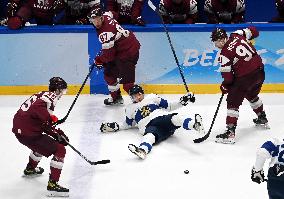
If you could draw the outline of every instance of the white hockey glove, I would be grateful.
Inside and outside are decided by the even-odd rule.
[[[100,131],[104,133],[107,132],[115,132],[119,130],[119,126],[118,123],[114,122],[108,123],[107,121],[106,123],[102,123],[100,129]]]
[[[187,102],[191,102],[194,103],[195,101],[195,97],[193,93],[190,92],[186,94],[180,98],[180,104],[184,106],[185,106],[189,103]]]
[[[262,169],[259,171],[255,171],[255,168],[253,168],[251,172],[251,179],[252,181],[257,183],[260,184],[262,182],[266,181],[264,174],[264,171]]]

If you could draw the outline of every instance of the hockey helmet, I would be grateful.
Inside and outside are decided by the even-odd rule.
[[[60,77],[52,77],[49,81],[49,91],[53,92],[57,90],[58,88],[58,90],[62,90],[67,89],[67,83]]]
[[[132,86],[129,90],[129,95],[131,96],[139,93],[144,94],[144,91],[141,86],[140,86],[136,84]]]
[[[227,34],[225,30],[220,28],[216,28],[216,29],[212,31],[211,36],[211,40],[214,42],[218,40],[223,38],[227,38]]]
[[[140,93],[140,94],[144,94],[144,91],[142,87],[136,84],[132,86],[129,90],[129,94],[133,102],[135,103],[136,101],[134,97],[134,95]]]
[[[103,12],[100,6],[96,7],[95,9],[91,10],[91,11],[88,16],[89,20],[90,19],[94,17],[101,17],[103,14]]]

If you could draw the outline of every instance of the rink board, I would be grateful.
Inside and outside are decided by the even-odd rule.
[[[29,94],[46,86],[50,76],[61,76],[71,85],[68,94],[75,94],[88,73],[88,68],[92,62],[92,60],[102,47],[97,38],[96,33],[92,26],[58,26],[54,27],[42,26],[40,27],[30,27],[17,31],[8,30],[4,27],[0,27],[0,48],[1,52],[0,57],[1,66],[0,71],[1,76],[0,83],[0,94]],[[218,71],[219,65],[217,61],[218,52],[210,40],[210,34],[215,25],[197,24],[193,25],[169,25],[170,36],[179,61],[179,65],[190,90],[196,93],[220,93],[219,86],[222,81],[221,75]],[[183,93],[185,89],[181,76],[162,26],[153,24],[146,27],[126,26],[133,31],[141,44],[140,55],[136,72],[136,82],[144,85],[146,92],[167,93]],[[265,63],[266,80],[262,92],[284,92],[283,86],[284,82],[284,33],[282,24],[255,24],[260,31],[260,37],[255,40],[255,47]],[[82,93],[103,94],[108,94],[107,86],[103,78],[103,71],[95,68]],[[229,32],[248,26],[246,23],[242,25],[220,25]]]

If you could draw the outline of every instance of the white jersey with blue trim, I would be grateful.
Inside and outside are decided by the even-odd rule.
[[[256,171],[258,171],[262,169],[264,164],[267,159],[271,159],[270,166],[271,167],[272,167],[276,164],[284,165],[284,141],[276,138],[273,139],[265,142],[257,152],[257,156],[256,161],[254,167]]]
[[[144,99],[140,102],[127,105],[126,110],[125,108],[126,118],[125,123],[124,123],[122,128],[125,129],[130,128],[136,124],[142,134],[146,133],[145,132],[146,125],[153,119],[159,116],[166,115],[170,114],[169,111],[174,110],[182,106],[179,102],[169,102],[166,100],[155,94],[148,94],[150,95],[145,95]]]

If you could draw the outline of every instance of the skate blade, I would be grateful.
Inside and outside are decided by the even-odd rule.
[[[38,174],[28,175],[23,174],[22,177],[25,178],[29,179],[30,178],[35,178],[41,176],[42,176],[42,174]]]
[[[226,144],[235,144],[235,139],[220,139],[216,138],[215,142],[217,143]]]
[[[134,146],[136,145],[130,144],[129,143],[128,148],[133,154],[134,154],[139,157],[139,158],[144,160],[146,158],[146,154],[145,154],[142,152],[137,151],[138,147]]]
[[[270,127],[268,123],[264,123],[266,124],[256,124],[255,123],[256,127],[260,127],[266,129],[270,129]]]
[[[52,191],[48,191],[46,195],[48,197],[69,197],[69,192],[60,192]]]

